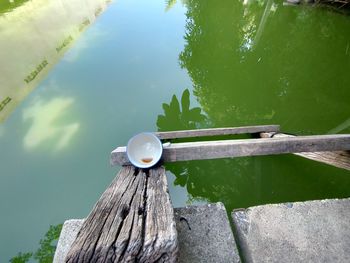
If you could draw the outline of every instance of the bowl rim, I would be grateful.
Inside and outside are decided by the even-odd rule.
[[[126,147],[126,151],[127,157],[131,164],[139,168],[148,168],[152,167],[158,163],[162,156],[163,150],[163,146],[161,140],[156,136],[154,132],[141,132],[137,134],[136,134],[129,139]],[[160,154],[158,159],[154,162],[150,164],[145,164],[135,163],[132,159],[134,158],[130,158],[129,152],[128,151],[129,145],[132,141],[134,139],[138,136],[140,136],[141,135],[150,135],[154,138],[155,138],[160,148]]]

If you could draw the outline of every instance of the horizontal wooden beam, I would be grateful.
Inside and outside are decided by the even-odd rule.
[[[333,151],[350,150],[350,135],[317,135],[313,136],[304,136],[281,138],[269,138],[251,139],[229,140],[196,142],[176,143],[164,148],[162,159],[165,162],[212,159],[235,157],[265,155],[306,152]],[[119,147],[112,152],[110,161],[112,165],[125,165],[129,163],[126,153],[126,147]]]
[[[296,155],[309,159],[319,162],[325,163],[336,167],[348,170],[350,170],[350,151],[324,151],[322,152],[309,152],[293,153]],[[259,135],[263,138],[287,138],[294,137],[296,136],[292,135],[280,133],[268,132],[270,133],[262,133]]]
[[[281,126],[278,125],[262,125],[258,126],[252,126],[238,127],[216,128],[207,129],[185,130],[176,131],[162,132],[156,132],[157,137],[161,139],[166,139],[187,138],[196,137],[213,136],[228,135],[243,134],[247,134],[267,132],[278,132]]]

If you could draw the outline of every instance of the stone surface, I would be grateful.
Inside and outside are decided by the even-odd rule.
[[[175,218],[177,226],[179,245],[179,262],[184,262],[208,263],[213,262],[217,263],[236,262],[240,262],[240,260],[231,229],[226,211],[222,203],[216,203],[203,206],[193,206],[175,209]]]
[[[53,262],[59,263],[64,262],[64,260],[69,250],[79,231],[84,221],[83,219],[72,219],[64,222],[57,246],[56,251]]]
[[[330,200],[326,200],[302,202],[268,205],[253,207],[248,209],[236,210],[232,213],[236,234],[245,262],[350,262],[350,199],[334,199]]]
[[[193,206],[182,208],[175,208],[175,218],[178,232],[179,250],[179,262],[195,262],[199,263],[204,262],[226,262],[240,262],[237,250],[228,219],[226,211],[222,203],[217,203],[200,206]],[[53,263],[63,263],[69,249],[82,225],[83,220],[67,220],[64,224],[58,243]]]

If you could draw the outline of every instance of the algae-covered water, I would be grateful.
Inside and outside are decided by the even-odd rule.
[[[282,1],[228,1],[203,1],[197,0],[177,1],[117,1],[107,4],[98,0],[81,1],[55,0],[56,6],[48,6],[51,1],[33,0],[11,8],[4,8],[0,17],[0,102],[4,116],[0,128],[0,262],[6,262],[20,252],[36,252],[50,225],[56,226],[67,219],[85,217],[118,170],[109,166],[109,154],[117,145],[125,145],[131,136],[142,131],[159,131],[208,127],[221,127],[272,124],[280,124],[283,132],[298,134],[350,133],[350,17],[322,9],[303,6],[284,6]],[[230,159],[183,162],[166,165],[171,198],[174,206],[222,201],[228,210],[267,203],[350,197],[350,172],[290,155]],[[21,24],[21,30],[10,30],[6,23],[22,20],[34,22]],[[52,254],[52,249],[30,256],[33,261]],[[52,13],[54,9],[61,19],[56,21]],[[40,66],[44,58],[49,66]],[[25,80],[34,77],[30,85]],[[15,98],[5,104],[7,97]]]

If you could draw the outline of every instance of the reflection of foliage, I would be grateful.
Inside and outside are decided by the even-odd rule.
[[[43,263],[51,263],[53,260],[54,255],[56,247],[55,243],[58,239],[62,228],[62,224],[60,224],[55,226],[51,226],[45,235],[44,239],[40,239],[40,246],[38,250],[34,253],[29,252],[27,253],[18,253],[18,255],[14,257],[9,261],[12,263],[24,263],[28,261],[33,258],[34,259],[38,261],[36,262]]]
[[[235,159],[208,160],[198,161],[192,161],[172,163],[167,163],[165,168],[176,176],[176,178],[173,184],[185,187],[193,200],[202,200],[203,198],[211,202],[223,202],[226,206],[229,211],[237,206],[244,207],[254,204],[257,197],[257,192],[253,193],[248,197],[244,195],[252,188],[257,187],[256,176],[257,175],[243,176],[248,173],[250,167],[254,162],[248,158],[239,158]],[[245,198],[241,198],[243,195]]]
[[[187,191],[190,195],[192,200],[201,200],[205,199],[211,202],[223,202],[228,212],[236,208],[242,208],[269,203],[276,203],[319,199],[347,197],[349,196],[350,183],[348,171],[338,169],[334,167],[324,165],[294,156],[276,156],[248,157],[241,158],[209,160],[168,163],[165,166],[167,170],[174,174],[176,178],[174,184],[186,187]]]
[[[194,86],[194,93],[211,122],[218,127],[222,126],[276,123],[282,124],[285,129],[291,132],[299,132],[303,131],[324,132],[337,125],[349,116],[348,104],[346,100],[349,96],[350,78],[345,69],[349,66],[349,57],[344,55],[344,49],[350,42],[347,18],[333,13],[312,9],[293,9],[282,6],[282,2],[272,1],[233,1],[227,0],[213,1],[187,0],[186,46],[179,56],[181,66],[187,69]],[[335,112],[334,103],[341,107]],[[336,94],[333,87],[338,82]]]
[[[165,11],[169,11],[177,2],[177,0],[166,0],[165,3],[166,1],[166,6]],[[184,4],[186,4],[187,0],[182,0],[182,4],[186,5]]]
[[[186,188],[190,196],[190,201],[197,200],[213,202],[221,201],[225,204],[227,211],[238,208],[269,203],[276,203],[338,197],[345,197],[349,196],[350,183],[348,172],[328,166],[323,166],[315,162],[293,156],[264,156],[260,157],[251,157],[228,159],[178,162],[165,164],[166,169],[176,176],[174,184]],[[169,104],[163,104],[164,115],[159,115],[157,121],[158,131],[163,131],[185,129],[191,129],[202,126],[204,122],[204,117],[199,109],[190,109],[190,100],[189,91],[185,90],[182,95],[181,102],[174,96]]]
[[[168,11],[169,10],[176,4],[177,0],[166,0],[166,9],[164,10]]]
[[[205,120],[205,116],[201,112],[201,108],[197,107],[190,109],[190,94],[187,88],[183,93],[181,99],[181,109],[178,99],[174,94],[170,103],[170,104],[163,103],[164,115],[159,115],[157,121],[158,130],[160,131],[181,130],[185,130],[198,128]]]
[[[1,1],[0,2],[0,14],[10,11],[20,6],[26,2],[30,1],[28,0],[18,0],[11,2],[8,0],[3,0]]]
[[[335,127],[349,117],[348,101],[350,80],[348,72],[349,57],[344,55],[344,49],[350,42],[349,28],[347,18],[313,9],[291,9],[274,0],[242,1],[221,0],[216,1],[187,0],[185,47],[179,57],[181,67],[186,68],[194,86],[194,93],[207,116],[206,123],[211,122],[210,126],[221,127],[273,123],[282,124],[284,129],[291,132],[310,129],[314,132],[328,131],[330,127]],[[349,196],[350,183],[348,172],[292,156],[265,156],[259,157],[167,163],[166,168],[176,176],[175,184],[186,188],[193,199],[205,199],[211,202],[223,201],[228,211],[234,208],[270,203],[307,200]],[[163,104],[165,114],[158,116],[157,124],[159,131],[199,128],[202,124],[193,118],[191,122],[183,120],[179,102],[175,97],[169,105]],[[334,84],[339,84],[335,93]]]
[[[350,0],[314,0],[315,4],[323,6],[333,8],[333,10],[339,11],[343,11],[345,15],[346,14],[349,14],[350,10]]]
[[[345,196],[349,195],[349,186],[348,173],[332,167],[321,166],[317,163],[289,156],[265,156],[261,157],[251,157],[228,159],[178,162],[165,164],[166,169],[176,176],[174,184],[186,188],[191,200],[207,200],[211,202],[224,202],[227,211],[237,208],[270,203],[318,199]],[[199,109],[190,109],[189,91],[185,90],[182,95],[181,106],[175,95],[169,104],[163,104],[164,115],[159,115],[157,121],[158,131],[186,129],[192,129],[203,125],[204,117]],[[330,186],[329,181],[335,182]]]
[[[32,253],[18,253],[18,255],[14,257],[9,261],[12,263],[24,263],[28,261],[29,261],[32,256]]]
[[[54,226],[51,226],[46,234],[44,239],[40,240],[40,247],[36,252],[34,256],[34,258],[39,261],[37,262],[44,263],[48,263],[52,262],[56,247],[56,246],[52,244],[53,242],[54,241],[58,239],[62,228],[62,224]]]
[[[189,194],[195,199],[206,199],[213,202],[220,201],[224,202],[229,207],[233,207],[232,199],[238,199],[242,192],[249,190],[255,179],[251,177],[239,177],[251,162],[246,157],[233,160],[226,159],[222,160],[210,160],[172,163],[166,164],[166,169],[172,172],[176,177],[174,184],[181,186],[186,187]],[[181,99],[181,108],[179,101],[174,94],[169,104],[163,103],[164,115],[159,115],[157,121],[158,131],[181,130],[194,129],[205,126],[207,119],[201,112],[201,108],[190,108],[190,93],[187,88],[183,93]],[[250,198],[240,201],[240,204],[250,204]],[[240,188],[235,187],[235,183],[240,182]],[[254,198],[254,194],[250,197]]]
[[[195,94],[204,110],[217,126],[225,126],[233,124],[243,125],[254,122],[254,124],[265,121],[259,114],[271,113],[272,110],[268,104],[259,102],[266,94],[254,91],[259,87],[254,84],[253,74],[259,70],[254,53],[250,52],[253,46],[258,23],[263,10],[259,4],[254,2],[245,10],[240,2],[224,1],[217,2],[213,1],[207,1],[189,0],[187,5],[188,9],[187,14],[186,34],[185,39],[187,43],[184,50],[180,55],[180,65],[187,69],[193,81]],[[269,86],[269,83],[259,83],[263,85]]]

